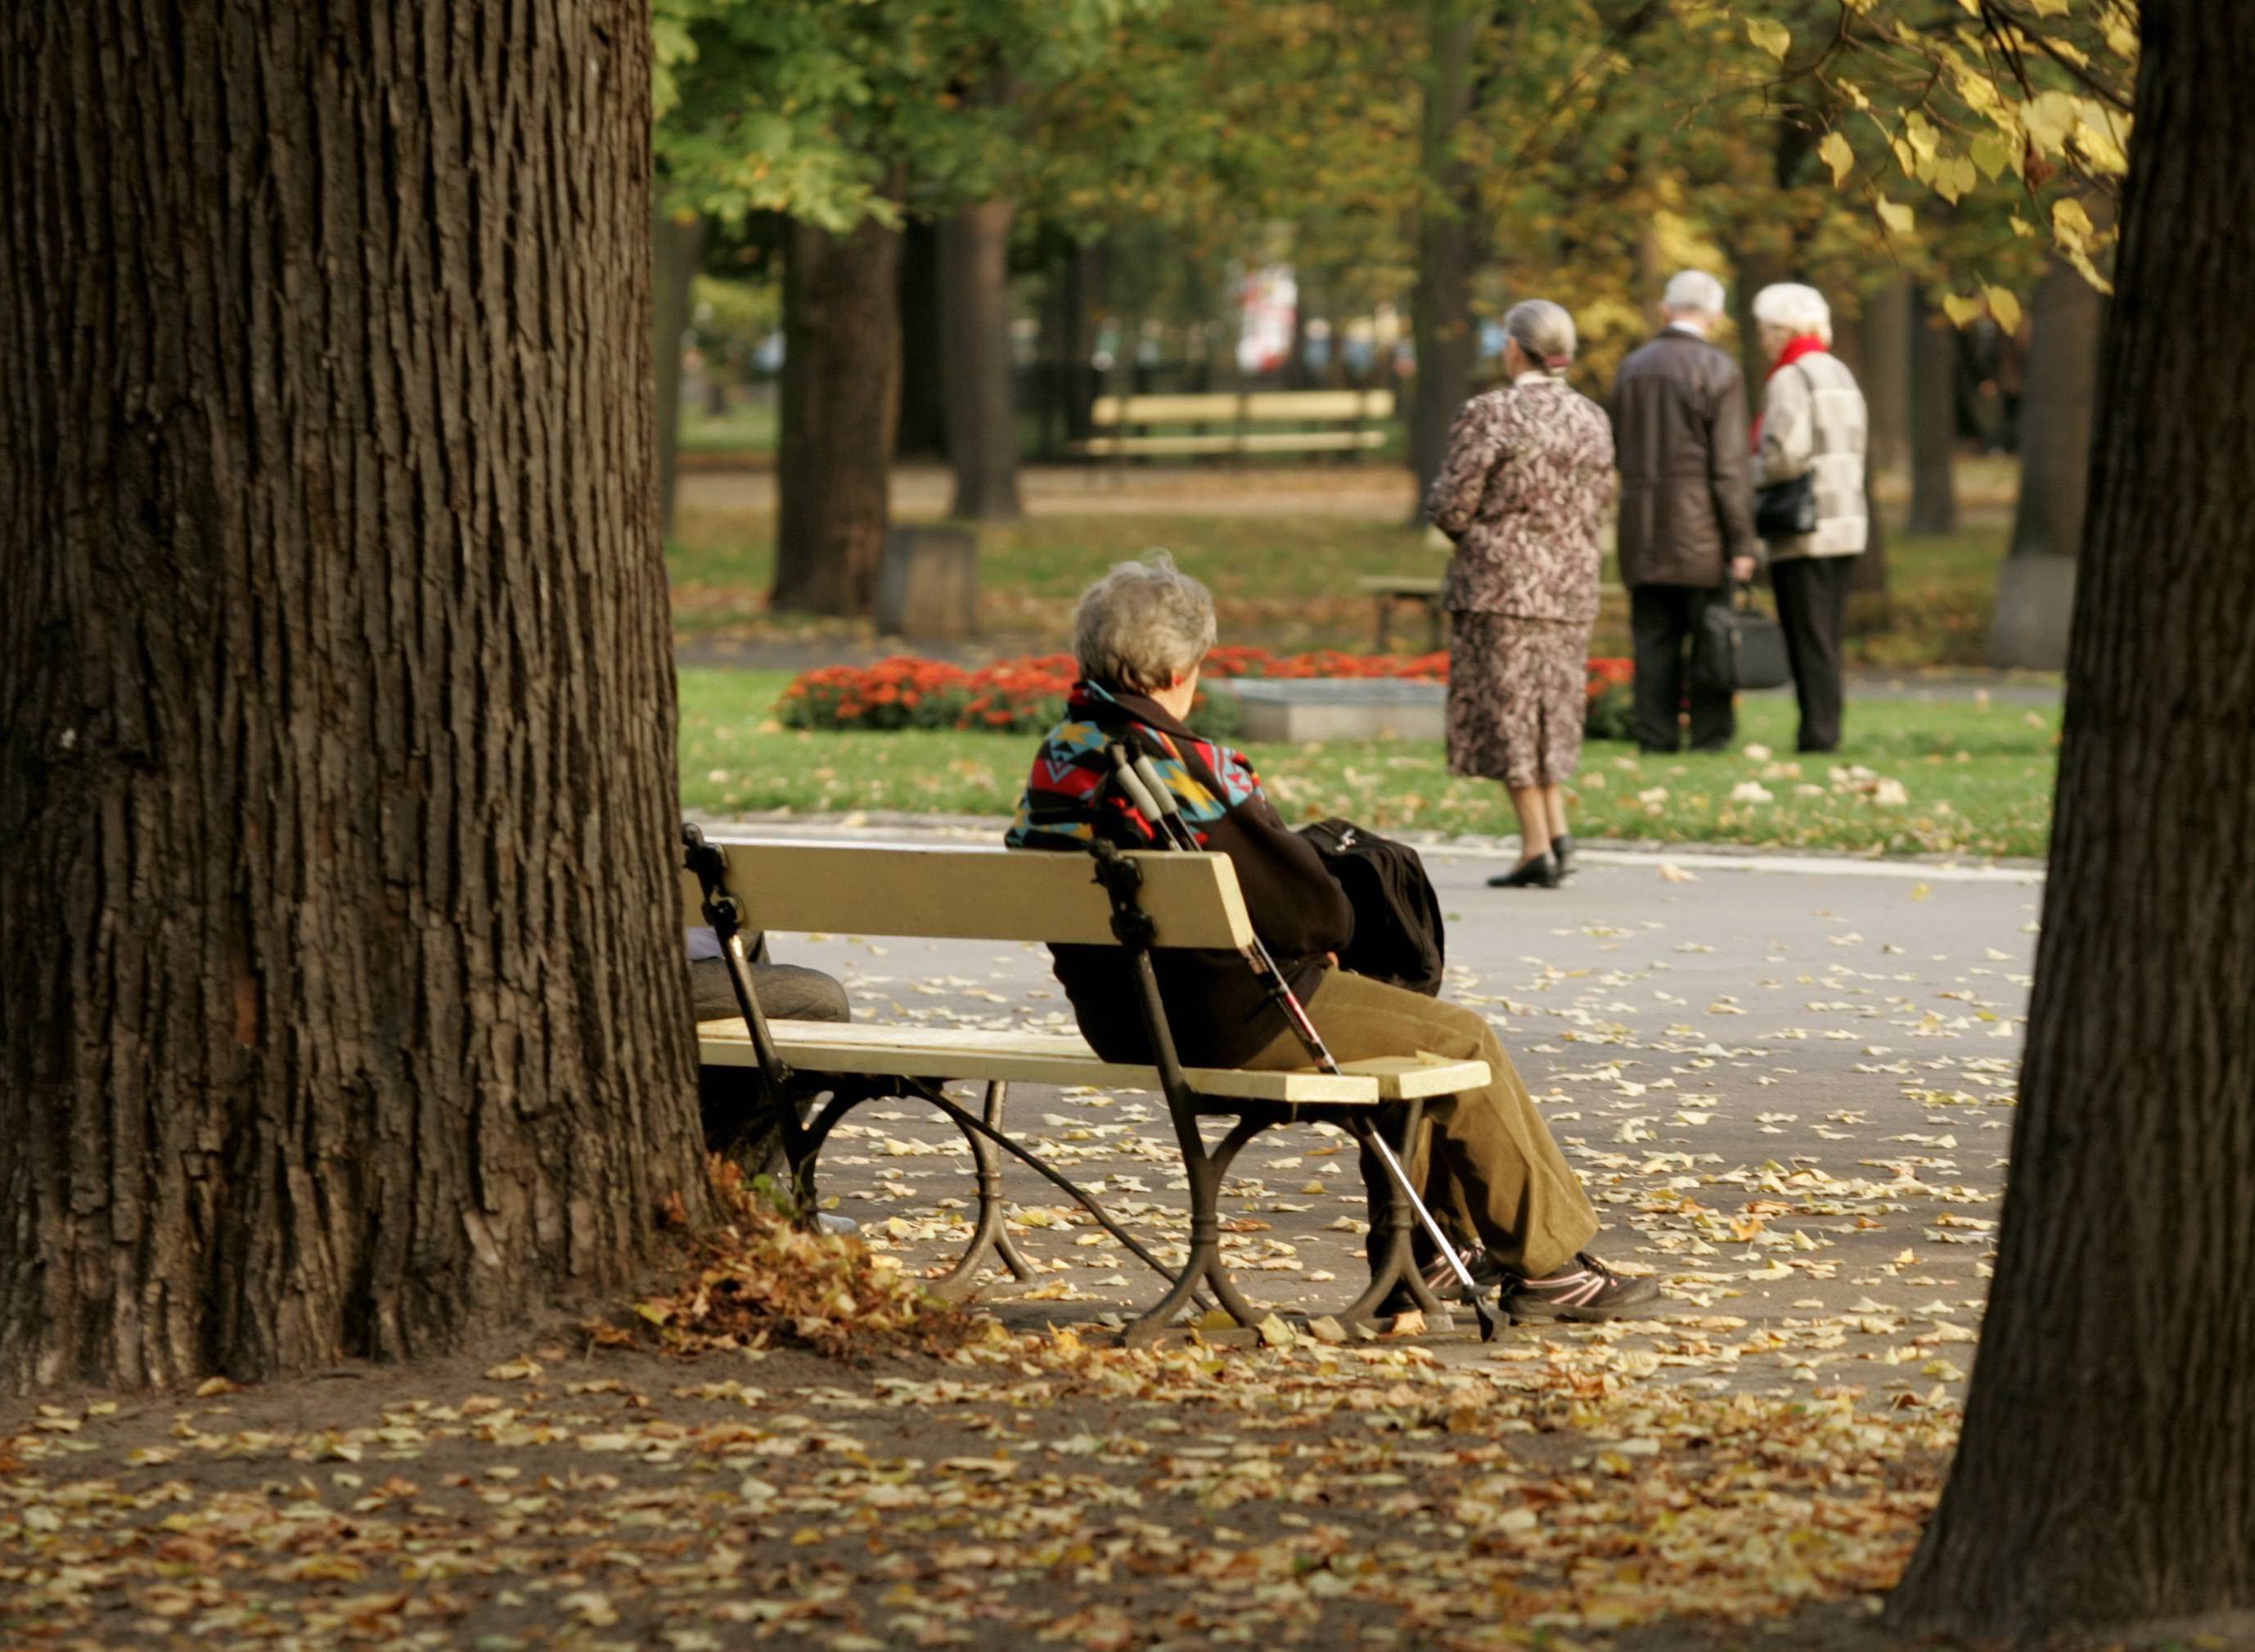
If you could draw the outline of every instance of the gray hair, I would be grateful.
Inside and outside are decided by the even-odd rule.
[[[1816,289],[1802,284],[1783,283],[1763,287],[1755,296],[1751,310],[1758,325],[1779,328],[1794,337],[1815,335],[1829,345],[1833,339],[1830,306]]]
[[[1121,691],[1141,694],[1166,687],[1198,666],[1216,642],[1217,624],[1213,599],[1203,583],[1178,570],[1168,552],[1154,549],[1144,560],[1120,562],[1090,586],[1079,598],[1074,615],[1073,653],[1085,678]]]
[[[1694,313],[1718,317],[1724,313],[1727,299],[1723,284],[1711,274],[1699,270],[1684,270],[1673,276],[1667,284],[1661,302],[1672,313]]]
[[[1517,343],[1535,368],[1560,377],[1572,361],[1577,347],[1577,333],[1572,317],[1563,306],[1547,300],[1529,299],[1514,306],[1502,319],[1506,335]]]

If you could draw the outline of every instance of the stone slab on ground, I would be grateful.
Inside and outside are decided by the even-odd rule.
[[[1207,692],[1233,700],[1238,708],[1241,739],[1302,744],[1395,740],[1433,742],[1444,738],[1446,690],[1444,684],[1396,678],[1346,678],[1219,679],[1206,684]]]

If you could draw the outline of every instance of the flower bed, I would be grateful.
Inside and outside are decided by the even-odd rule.
[[[987,729],[997,732],[1042,732],[1057,721],[1078,669],[1071,655],[1063,653],[1000,661],[974,669],[900,656],[864,667],[831,666],[804,672],[786,688],[776,709],[785,727],[814,729]],[[1445,682],[1449,658],[1445,651],[1412,657],[1351,655],[1330,650],[1281,657],[1259,647],[1222,646],[1211,651],[1201,672],[1205,678],[1387,678]],[[1590,662],[1588,714],[1591,738],[1628,739],[1630,662],[1598,657]],[[1191,721],[1205,734],[1229,733],[1226,703],[1200,692]]]

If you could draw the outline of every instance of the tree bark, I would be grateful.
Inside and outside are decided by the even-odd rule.
[[[658,503],[662,534],[670,538],[673,527],[678,478],[683,346],[689,318],[692,286],[707,231],[702,215],[676,214],[657,204],[653,209],[655,367]]]
[[[2073,600],[2076,552],[2083,536],[2105,303],[2100,292],[2071,265],[2055,259],[2038,288],[2034,304],[2027,389],[2020,425],[2021,475],[2010,556],[2002,571],[1990,643],[1990,661],[1998,666],[2060,670],[2065,664]]]
[[[1487,6],[1462,0],[1429,0],[1429,46],[1421,142],[1421,172],[1424,195],[1416,221],[1416,276],[1410,304],[1416,362],[1410,411],[1410,460],[1416,483],[1416,519],[1423,521],[1423,502],[1445,458],[1448,432],[1468,395],[1477,343],[1471,311],[1474,190],[1469,170],[1456,151],[1457,137],[1472,104],[1474,46]]]
[[[2255,1304],[2245,1274],[2255,1247],[2255,679],[2246,641],[2255,620],[2255,337],[2244,322],[2255,297],[2255,191],[2243,161],[2255,146],[2255,105],[2239,93],[2255,74],[2255,14],[2207,0],[2144,0],[2137,115],[2070,651],[2055,829],[1997,1268],[1955,1473],[1891,1611],[1900,1628],[2028,1642],[2066,1625],[2114,1641],[2153,1620],[2255,1606]]]
[[[649,26],[629,0],[534,0],[457,21],[404,0],[363,0],[348,27],[286,0],[86,0],[9,11],[0,46],[0,1385],[156,1385],[419,1355],[628,1285],[652,1256],[662,1201],[706,1209],[678,906],[673,685],[651,427]]]
[[[944,394],[948,452],[955,482],[952,517],[974,521],[1014,521],[1022,515],[1018,489],[1018,448],[1010,328],[1008,250],[1015,203],[997,199],[965,206],[941,224],[939,233]]]
[[[1870,459],[1873,469],[1888,470],[1908,464],[1911,449],[1909,429],[1911,337],[1909,283],[1899,278],[1889,282],[1866,302],[1862,327],[1863,362],[1860,372],[1868,409]]]
[[[1910,417],[1913,472],[1912,502],[1906,529],[1914,534],[1943,534],[1956,531],[1958,523],[1954,471],[1956,446],[1956,340],[1946,316],[1914,289],[1911,309]]]
[[[946,456],[946,434],[939,231],[926,220],[910,220],[902,231],[898,286],[901,369],[895,457],[936,461]]]
[[[899,404],[900,335],[896,292],[901,235],[868,219],[844,235],[801,222],[790,227],[784,289],[785,358],[782,375],[776,557],[771,604],[777,609],[858,615],[871,611],[889,519],[889,470]]]

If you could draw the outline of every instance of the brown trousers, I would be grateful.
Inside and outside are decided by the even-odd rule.
[[[1408,1175],[1442,1227],[1459,1245],[1485,1248],[1498,1264],[1526,1277],[1542,1277],[1569,1263],[1598,1230],[1595,1213],[1491,1026],[1475,1011],[1342,970],[1329,970],[1306,1007],[1331,1054],[1341,1062],[1425,1051],[1451,1059],[1480,1059],[1489,1064],[1492,1082],[1481,1089],[1427,1103],[1424,1127],[1403,1156]],[[1362,1166],[1374,1234],[1383,1232],[1394,1192],[1382,1163],[1366,1149]],[[1245,1065],[1253,1069],[1295,1069],[1310,1065],[1305,1046],[1289,1030]]]

